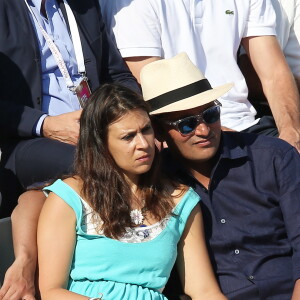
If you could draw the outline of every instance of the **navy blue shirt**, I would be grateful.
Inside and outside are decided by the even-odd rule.
[[[192,186],[200,196],[207,242],[213,266],[222,290],[231,299],[251,299],[231,297],[238,292],[243,297],[243,290],[256,289],[257,299],[289,300],[293,291],[294,281],[300,278],[300,156],[294,148],[285,142],[276,138],[233,132],[223,132],[216,166],[212,171],[210,184],[208,190],[194,178],[178,166],[178,161],[171,163],[169,154],[168,168],[186,184]]]

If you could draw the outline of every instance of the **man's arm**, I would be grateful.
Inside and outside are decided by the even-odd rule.
[[[150,63],[162,59],[159,57],[154,57],[143,56],[139,57],[125,57],[124,59],[127,65],[132,73],[139,83],[140,83],[140,73],[142,68],[146,65]]]
[[[37,224],[39,215],[45,200],[44,194],[40,191],[28,191],[20,196],[18,204],[12,214],[12,222],[13,238],[15,257],[15,261],[6,273],[3,285],[0,291],[0,300],[18,300],[22,299],[31,300],[35,300],[36,289],[35,288],[35,277],[37,261]]]
[[[279,137],[285,140],[294,146],[300,153],[300,110],[299,95],[294,78],[289,68],[275,36],[257,36],[253,37],[243,38],[242,43],[261,81],[264,93],[268,101],[277,126],[279,131]]]

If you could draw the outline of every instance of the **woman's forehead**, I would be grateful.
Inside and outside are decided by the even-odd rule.
[[[139,110],[135,110],[129,111],[125,114],[113,122],[109,125],[109,130],[114,129],[124,130],[125,129],[134,128],[138,126],[143,126],[149,123],[150,119],[148,114],[145,110],[137,109]]]

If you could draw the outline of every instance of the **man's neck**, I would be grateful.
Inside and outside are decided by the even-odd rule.
[[[191,173],[196,180],[200,183],[207,189],[209,188],[209,184],[212,176],[212,173],[216,164],[218,160],[218,159],[217,155],[215,157],[207,161],[203,162],[196,162],[191,161],[187,164]]]
[[[190,169],[191,172],[194,178],[200,183],[207,189],[208,189],[210,181],[212,168],[204,170],[200,165],[198,168],[194,168]]]

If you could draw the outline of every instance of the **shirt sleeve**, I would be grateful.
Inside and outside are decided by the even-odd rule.
[[[293,252],[292,258],[293,264],[293,277],[295,281],[300,278],[300,224],[299,220],[300,212],[300,156],[298,152],[292,147],[288,152],[284,153],[281,160],[277,163],[277,174],[278,182],[280,193],[280,204],[286,228],[287,232],[288,238],[292,246]]]
[[[106,23],[109,30],[114,36],[118,48],[123,58],[124,57],[147,56],[162,56],[162,52],[160,22],[155,8],[151,2],[147,0],[100,0],[100,2]]]
[[[109,35],[101,13],[100,11],[100,25],[102,37],[102,54],[100,70],[101,74],[99,75],[103,82],[113,82],[118,83],[127,87],[139,93],[141,92],[139,85],[122,58],[118,50],[116,45],[110,35]]]
[[[275,27],[276,23],[276,17],[275,12],[270,0],[250,0],[250,6],[249,11],[248,18],[246,22],[245,30],[243,36],[244,37],[256,36],[271,35],[276,35]]]
[[[45,114],[41,116],[37,122],[34,129],[34,132],[36,136],[41,136],[42,134],[42,125],[44,121],[47,116],[47,114]]]
[[[285,48],[283,50],[286,57],[288,63],[294,75],[298,78],[300,78],[300,0],[298,0],[294,3],[288,5],[293,5],[295,6],[289,10],[294,13],[293,19],[289,19],[291,24],[290,30]]]

